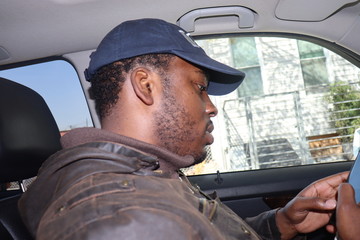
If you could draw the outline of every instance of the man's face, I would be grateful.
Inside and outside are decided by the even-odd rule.
[[[214,140],[212,135],[213,125],[210,118],[216,116],[217,110],[211,101],[206,91],[208,80],[204,72],[200,69],[186,62],[179,58],[175,58],[171,63],[169,69],[166,79],[162,79],[166,82],[164,88],[161,106],[159,110],[155,113],[155,133],[159,142],[159,145],[181,156],[190,155],[194,157],[196,163],[203,161],[206,156],[205,146],[211,144]]]

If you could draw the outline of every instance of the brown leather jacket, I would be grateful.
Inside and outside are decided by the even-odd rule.
[[[65,149],[55,154],[45,162],[39,172],[37,179],[19,201],[19,209],[23,219],[32,234],[38,239],[182,239],[279,239],[279,234],[275,222],[275,215],[274,211],[267,212],[257,217],[244,221],[217,199],[212,199],[191,185],[185,176],[175,179],[170,178],[165,174],[157,171],[158,167],[158,157],[174,157],[173,154],[148,144],[97,129],[84,129],[76,131],[76,137],[71,138]]]

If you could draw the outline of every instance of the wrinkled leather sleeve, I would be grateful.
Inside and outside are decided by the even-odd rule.
[[[262,238],[264,240],[280,240],[281,238],[280,233],[277,227],[275,218],[277,209],[275,209],[262,213],[255,217],[247,218],[245,220]],[[294,240],[305,240],[307,239],[305,235],[299,235],[294,238]]]

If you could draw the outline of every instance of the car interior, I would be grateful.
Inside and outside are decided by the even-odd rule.
[[[17,201],[36,175],[41,165],[47,158],[61,149],[60,136],[75,127],[101,127],[94,103],[89,93],[90,83],[85,80],[84,71],[89,63],[89,57],[101,40],[112,28],[127,20],[142,18],[159,18],[178,25],[187,31],[211,57],[244,71],[250,80],[242,84],[243,88],[228,96],[211,99],[220,110],[215,123],[214,137],[219,141],[209,148],[210,158],[200,165],[184,170],[193,184],[210,194],[216,191],[221,200],[243,218],[254,216],[265,211],[283,206],[301,190],[312,182],[335,173],[349,170],[353,163],[354,130],[360,127],[360,43],[360,0],[212,0],[184,1],[162,0],[153,1],[81,0],[48,0],[26,1],[1,0],[0,5],[0,116],[0,239],[31,239],[17,211]],[[308,239],[335,239],[333,235],[322,229],[309,235]],[[81,101],[88,117],[79,125],[76,121],[68,122],[76,115],[85,118],[83,112],[76,105]],[[57,65],[51,69],[48,64],[60,62],[73,70],[72,76],[63,75],[66,71]],[[340,91],[343,97],[335,102],[334,96],[340,96]],[[38,73],[44,75],[44,80],[40,82]],[[55,105],[51,100],[55,97],[59,99]],[[59,114],[53,106],[62,110]],[[346,106],[345,110],[335,106]],[[349,121],[341,125],[340,120]],[[34,68],[32,72],[23,69]]]

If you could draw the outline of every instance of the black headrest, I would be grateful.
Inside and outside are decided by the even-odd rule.
[[[42,163],[52,154],[61,148],[60,143],[60,134],[56,123],[47,105],[41,96],[30,88],[24,86],[0,77],[0,183],[20,180],[36,176],[38,170]]]

